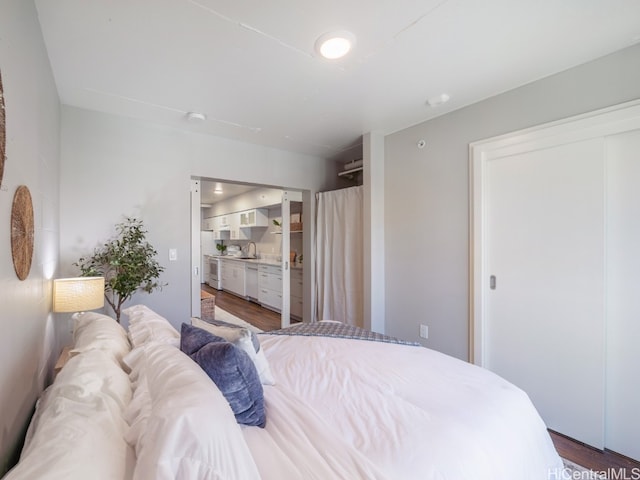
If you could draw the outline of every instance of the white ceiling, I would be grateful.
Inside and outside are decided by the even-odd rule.
[[[249,0],[36,0],[41,26],[62,103],[75,106],[153,121],[166,125],[329,158],[333,158],[360,141],[360,135],[371,130],[387,134],[620,49],[640,40],[640,0]],[[357,44],[349,56],[339,61],[322,60],[313,51],[317,36],[334,29],[348,29],[357,36]],[[452,101],[436,108],[426,106],[426,99],[447,92]],[[204,112],[209,118],[200,124],[186,122],[186,111]]]
[[[211,205],[248,192],[257,188],[256,186],[240,184],[224,183],[213,181],[201,180],[201,204]],[[221,193],[214,193],[217,187]]]

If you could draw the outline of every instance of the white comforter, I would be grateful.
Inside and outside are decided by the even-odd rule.
[[[243,432],[263,480],[332,479],[545,480],[558,477],[562,463],[553,446],[544,424],[525,393],[493,373],[425,348],[347,339],[261,335],[260,340],[277,382],[276,386],[264,386],[268,425],[265,429],[244,428]]]

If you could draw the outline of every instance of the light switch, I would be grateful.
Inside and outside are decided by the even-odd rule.
[[[169,249],[169,261],[177,261],[177,249],[173,248]]]
[[[421,324],[420,327],[420,337],[423,338],[428,339],[428,326],[423,324]]]

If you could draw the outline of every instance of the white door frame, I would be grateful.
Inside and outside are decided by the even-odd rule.
[[[486,304],[485,299],[490,287],[489,273],[487,267],[485,234],[487,191],[486,173],[487,163],[494,159],[526,152],[598,137],[622,133],[640,128],[640,99],[596,111],[477,142],[470,144],[469,164],[470,172],[470,225],[469,326],[469,358],[471,362],[480,366],[485,365],[484,333],[483,326],[486,315],[485,308]]]
[[[191,317],[201,317],[201,306],[200,293],[202,280],[200,248],[201,214],[201,179],[192,177],[190,193],[191,227]],[[289,255],[290,247],[290,201],[304,202],[302,191],[286,190],[282,191],[282,252],[281,261],[283,282],[282,287],[281,329],[290,326],[290,259]],[[310,205],[305,205],[305,211],[311,210]],[[309,254],[305,257],[313,259],[313,255]],[[305,251],[310,247],[305,246]],[[306,225],[311,226],[310,222]]]
[[[282,239],[281,250],[282,286],[281,323],[281,328],[285,328],[290,326],[290,264],[289,260],[290,242],[290,196],[293,192],[285,190],[282,193],[282,202],[281,209],[282,219],[281,223]]]
[[[191,272],[190,276],[191,282],[191,317],[201,317],[201,299],[200,294],[202,279],[201,265],[202,261],[200,246],[201,216],[201,180],[191,178],[190,199],[191,221]]]

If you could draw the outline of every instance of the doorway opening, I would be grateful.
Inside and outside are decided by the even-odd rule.
[[[192,178],[191,201],[192,316],[200,316],[200,289],[221,292],[220,299],[237,308],[246,307],[245,311],[249,316],[251,308],[257,307],[269,310],[269,316],[280,315],[280,327],[286,327],[293,321],[311,321],[311,274],[303,268],[304,257],[311,258],[311,229],[304,229],[303,225],[310,225],[311,217],[304,207],[310,196],[309,192],[209,178]]]

